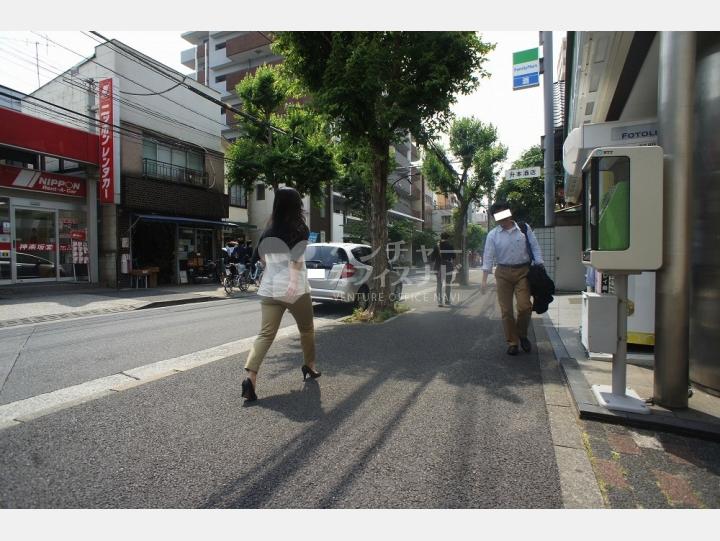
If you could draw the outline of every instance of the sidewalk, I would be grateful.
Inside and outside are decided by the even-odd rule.
[[[720,398],[695,389],[687,410],[671,411],[654,405],[650,406],[651,413],[647,415],[614,412],[598,405],[591,391],[592,384],[607,385],[611,383],[612,363],[605,360],[588,358],[580,342],[581,294],[558,294],[545,315],[532,317],[539,343],[543,334],[551,344],[547,347],[558,364],[553,367],[557,376],[556,381],[565,383],[571,396],[572,408],[566,408],[566,424],[572,416],[581,430],[582,444],[590,460],[602,497],[602,504],[608,508],[720,508],[720,417]],[[627,368],[627,386],[644,399],[652,397],[653,391],[652,357],[629,353]],[[563,456],[578,450],[578,444],[574,442],[555,449],[561,465]],[[558,400],[551,395],[548,399],[548,410],[552,418],[553,412],[564,410],[553,405]],[[557,374],[557,366],[564,376]]]
[[[128,288],[118,289],[97,287],[89,284],[67,283],[26,284],[0,287],[0,328],[64,319],[149,308],[174,304],[181,304],[231,298],[240,298],[254,295],[255,289],[252,285],[247,292],[234,291],[232,296],[227,295],[223,287],[218,284],[194,284],[161,286],[153,288]],[[424,274],[424,269],[411,268],[407,276],[412,277]]]
[[[10,288],[0,288],[0,328],[46,321],[126,311],[172,304],[179,304],[229,298],[220,284],[207,284],[172,286],[162,286],[154,288],[130,288],[118,289],[94,287],[87,284],[53,284],[49,285],[17,286]],[[233,297],[252,294],[253,289],[247,293],[235,293]]]
[[[566,377],[580,417],[597,419],[609,422],[669,431],[707,439],[720,440],[720,397],[711,395],[695,387],[687,410],[669,410],[657,405],[648,405],[651,413],[647,415],[612,411],[598,405],[591,391],[592,385],[611,385],[612,365],[610,356],[588,358],[580,340],[581,294],[561,294],[556,296],[547,313],[542,318],[555,352],[556,357]],[[645,354],[634,354],[632,350],[628,353],[627,366],[627,387],[635,391],[643,399],[650,399],[653,395],[653,356]]]

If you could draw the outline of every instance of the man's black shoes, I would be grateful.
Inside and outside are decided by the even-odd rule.
[[[521,337],[520,340],[521,346],[524,352],[530,352],[532,348],[531,343],[528,338],[524,337]]]
[[[516,355],[519,353],[518,346],[516,345],[510,345],[507,350],[507,354],[515,356]]]

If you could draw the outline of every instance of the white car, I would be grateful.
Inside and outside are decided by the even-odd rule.
[[[369,301],[369,293],[374,279],[381,279],[373,274],[373,267],[369,264],[373,251],[369,245],[349,243],[313,243],[306,246],[305,259],[311,291],[311,297],[314,301],[348,303],[364,309]],[[399,274],[390,266],[389,271],[385,278],[391,286],[391,301],[399,301],[402,294],[402,284]]]

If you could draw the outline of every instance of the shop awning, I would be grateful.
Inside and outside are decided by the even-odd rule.
[[[150,221],[167,222],[187,224],[195,225],[216,226],[241,227],[251,229],[257,229],[256,226],[250,224],[237,222],[222,221],[208,220],[193,218],[147,214],[136,214],[135,217],[139,219]]]

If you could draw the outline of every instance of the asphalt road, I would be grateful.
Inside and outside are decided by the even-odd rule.
[[[48,415],[0,431],[0,507],[91,508],[551,508],[561,506],[560,487],[536,354],[507,358],[494,297],[466,294],[464,304],[448,310],[427,302],[416,302],[413,311],[381,325],[344,324],[320,329],[317,334],[318,364],[324,375],[317,381],[303,383],[299,368],[303,361],[297,338],[282,339],[272,347],[258,377],[258,402],[244,406],[239,390],[244,354],[232,357]]]
[[[260,306],[256,295],[244,294],[237,298],[103,315],[99,316],[0,329],[0,405],[35,396],[166,359],[180,356],[256,335],[260,327]],[[339,319],[352,313],[351,307],[331,304],[316,304],[314,310],[317,319]],[[422,283],[422,277],[416,277],[404,288],[408,294],[429,287]],[[280,327],[294,326],[294,319],[286,312]]]

